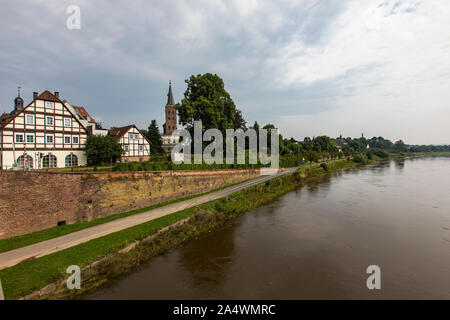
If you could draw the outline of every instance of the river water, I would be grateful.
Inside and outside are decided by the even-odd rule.
[[[85,298],[90,299],[417,299],[450,299],[450,157],[410,159],[373,164],[360,168],[348,169],[290,193],[267,205],[255,209],[200,238],[188,242],[151,261]],[[379,265],[381,272],[381,290],[367,290],[366,281],[369,276],[366,272],[369,265]]]

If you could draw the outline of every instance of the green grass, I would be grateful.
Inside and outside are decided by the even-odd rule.
[[[189,216],[193,212],[193,208],[162,217],[140,225],[105,236],[41,258],[27,261],[15,266],[0,271],[0,278],[2,281],[4,292],[6,298],[15,298],[32,292],[56,280],[58,275],[61,275],[69,265],[74,265],[83,266],[119,249],[136,240],[142,239],[146,236],[151,234],[164,227]]]
[[[113,254],[130,243],[155,233],[162,228],[195,214],[196,219],[191,219],[181,227],[175,228],[182,231],[168,231],[162,241],[157,239],[143,249],[145,254],[139,252],[136,262],[124,261],[115,261],[114,265],[108,269],[115,269],[117,275],[130,270],[130,266],[135,266],[168,249],[186,240],[209,230],[253,208],[271,201],[275,198],[292,190],[311,179],[328,174],[319,166],[298,169],[297,174],[282,176],[250,188],[245,189],[226,197],[162,217],[137,226],[108,235],[44,257],[27,261],[15,266],[0,271],[0,276],[6,298],[11,299],[23,296],[41,288],[50,283],[63,279],[65,269],[70,265],[85,266],[109,254]],[[328,173],[337,171],[355,164],[345,161],[328,164]],[[104,275],[99,284],[106,281],[111,277]],[[302,178],[300,173],[307,174],[307,178]]]
[[[154,209],[171,204],[194,198],[214,192],[243,183],[249,180],[245,180],[203,193],[189,196],[169,201],[163,202],[146,207],[97,219],[87,222],[82,222],[56,227],[54,227],[39,231],[6,239],[0,240],[0,253],[23,247],[54,238],[78,231],[101,224]]]

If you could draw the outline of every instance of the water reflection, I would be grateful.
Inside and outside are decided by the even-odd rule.
[[[400,170],[404,168],[405,164],[405,159],[397,159],[393,160],[393,161],[395,165],[396,169],[400,169]]]

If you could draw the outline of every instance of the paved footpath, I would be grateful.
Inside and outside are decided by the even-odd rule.
[[[59,237],[40,242],[35,244],[5,252],[0,254],[0,270],[20,263],[28,259],[37,258],[60,251],[97,238],[135,226],[142,224],[157,218],[224,197],[236,192],[286,174],[294,173],[298,168],[290,168],[275,175],[263,176],[214,192],[201,196],[171,204],[147,211],[81,230]]]

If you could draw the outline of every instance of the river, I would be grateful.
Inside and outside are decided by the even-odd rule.
[[[450,157],[427,157],[376,163],[360,168],[353,168],[332,175],[288,194],[267,205],[258,208],[197,239],[192,240],[141,266],[137,270],[114,281],[86,297],[88,299],[419,299],[450,299]],[[367,290],[366,281],[369,276],[366,272],[369,265],[378,265],[381,271],[381,290]]]

